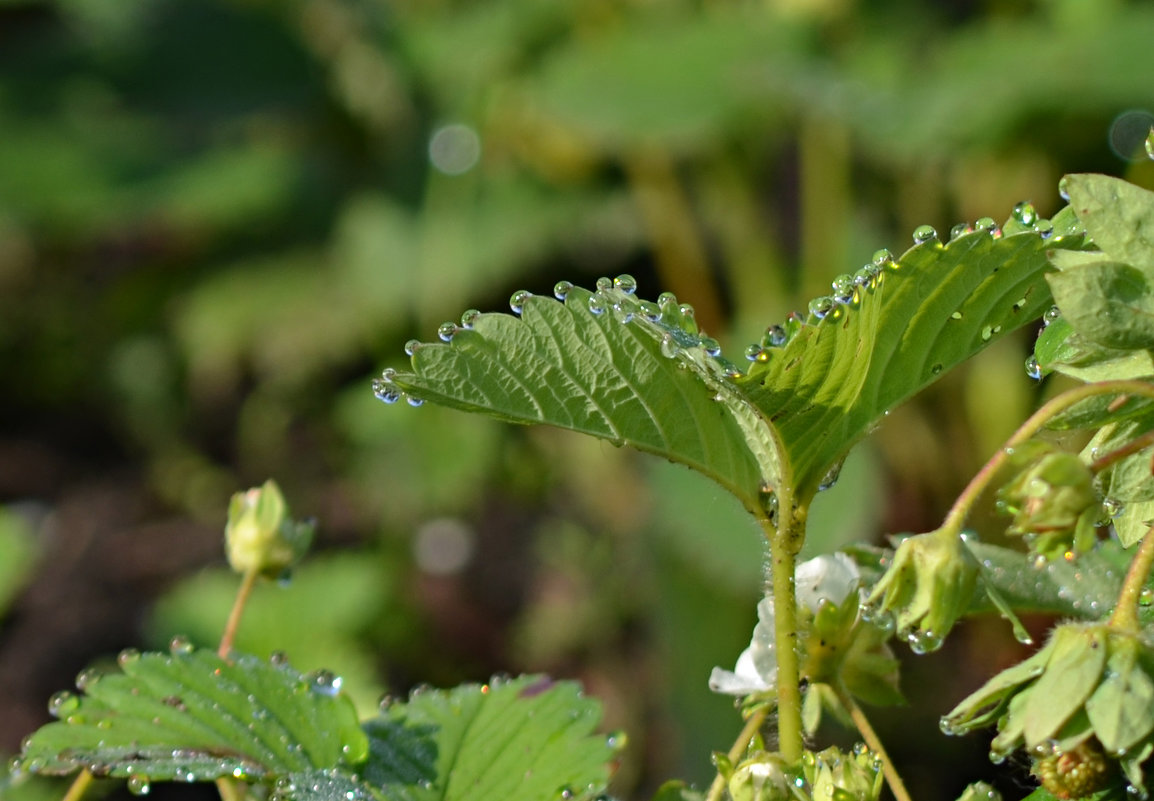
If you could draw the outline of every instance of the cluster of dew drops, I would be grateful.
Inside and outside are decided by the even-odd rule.
[[[240,757],[222,757],[214,762],[206,760],[203,752],[192,749],[174,748],[169,755],[173,760],[172,780],[187,783],[210,781],[224,775],[243,782],[252,778],[252,766]],[[295,673],[283,652],[273,652],[267,661],[271,666],[300,676],[295,692],[310,692],[329,697],[338,696],[342,689],[342,679],[331,671],[320,669],[302,675]],[[124,770],[127,790],[134,795],[141,796],[150,794],[153,778],[134,765],[118,766],[97,763],[77,758],[74,767],[87,769],[97,775],[106,775],[115,770]],[[53,717],[72,724],[86,723],[80,694],[67,690],[55,692],[49,699],[48,710]],[[38,758],[16,756],[9,762],[10,775],[38,773],[43,767]],[[106,673],[99,668],[87,668],[76,675],[75,686],[80,693],[88,693]],[[290,801],[300,789],[289,776],[278,779],[270,797],[279,801]],[[188,637],[176,636],[170,641],[169,652],[174,660],[192,655],[196,649]],[[308,779],[315,792],[330,784],[334,786],[344,781],[339,771],[334,769]],[[248,729],[255,730],[268,716],[268,712],[254,695],[248,695],[252,719]],[[124,670],[140,661],[143,655],[137,648],[126,648],[117,655],[117,663]],[[185,699],[175,695],[163,698],[163,704],[187,712]],[[344,794],[348,801],[361,801],[370,797],[361,790],[350,789]],[[288,742],[288,735],[281,734],[283,744],[289,749],[300,750],[300,744]],[[94,721],[97,727],[111,726],[111,719],[101,718]],[[32,735],[28,735],[21,750],[27,752]],[[341,747],[346,757],[351,756],[350,746],[346,744]],[[214,701],[211,706],[215,709],[220,706]]]
[[[740,378],[745,374],[737,365],[722,356],[720,342],[699,330],[692,304],[680,302],[672,292],[663,292],[653,301],[636,299],[637,282],[631,275],[624,274],[612,279],[605,277],[597,279],[594,291],[589,294],[586,305],[589,313],[595,316],[609,315],[623,326],[641,320],[659,327],[659,349],[664,358],[674,358],[692,350],[698,350],[705,355],[716,372],[729,378]],[[769,326],[759,342],[747,346],[744,355],[747,361],[756,364],[768,364],[775,349],[783,348],[803,326],[816,324],[827,318],[838,319],[841,307],[857,307],[864,293],[871,292],[880,285],[886,270],[897,270],[898,264],[888,249],[876,251],[870,262],[854,274],[840,276],[832,282],[832,294],[814,299],[808,306],[808,317],[798,312],[791,313],[783,324]],[[402,400],[413,406],[420,406],[424,401],[396,385],[397,370],[387,367],[372,384],[376,397],[387,404],[394,404]],[[460,331],[472,330],[482,312],[469,308],[458,322],[446,322],[438,327],[438,338],[444,343],[451,343]],[[520,289],[510,297],[510,307],[514,314],[521,315],[533,294]],[[570,281],[559,281],[554,288],[554,298],[565,303],[575,287]],[[427,344],[415,339],[406,342],[405,354],[411,357]]]
[[[660,351],[666,358],[673,358],[690,349],[698,348],[711,359],[717,371],[729,378],[743,377],[744,371],[721,355],[721,347],[716,339],[702,334],[698,329],[692,305],[679,302],[674,293],[664,292],[654,302],[635,298],[637,281],[626,274],[612,278],[600,277],[587,301],[588,312],[596,316],[608,314],[621,324],[627,324],[639,318],[661,326]],[[882,285],[886,272],[899,270],[899,263],[888,249],[877,250],[868,263],[855,272],[839,275],[831,282],[831,294],[814,298],[808,305],[807,315],[792,311],[783,324],[770,325],[759,340],[744,349],[745,360],[758,366],[769,363],[775,351],[785,346],[803,326],[839,319],[844,309],[856,309],[864,297]],[[375,397],[389,405],[404,400],[411,406],[421,406],[424,400],[400,388],[396,382],[397,370],[387,367],[372,384]],[[1013,218],[1023,233],[1032,232],[1046,240],[1054,234],[1053,224],[1040,216],[1030,202],[1021,202],[1013,208]],[[973,223],[961,223],[951,228],[948,245],[973,234],[1001,238],[1004,233],[992,217],[984,217]],[[438,327],[438,339],[450,344],[459,332],[472,329],[482,312],[470,308],[462,314],[459,322],[445,322]],[[931,225],[921,225],[913,231],[914,246],[943,247],[937,232]],[[520,316],[533,294],[526,290],[519,290],[510,297],[510,309]],[[566,301],[574,287],[570,281],[559,281],[554,288],[554,295],[558,301]],[[413,338],[404,347],[406,355],[413,357],[426,344]],[[1032,377],[1040,378],[1041,372],[1032,356],[1025,369]],[[998,329],[983,330],[983,337],[989,339]],[[1046,321],[1056,320],[1053,309]]]

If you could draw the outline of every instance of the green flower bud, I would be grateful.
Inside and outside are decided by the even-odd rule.
[[[240,574],[255,571],[267,576],[280,575],[302,557],[311,542],[315,525],[291,520],[282,494],[275,482],[270,479],[263,486],[234,494],[231,499],[225,532],[227,556],[231,567]]]
[[[880,614],[893,614],[899,634],[906,636],[912,648],[919,653],[936,650],[959,618],[969,607],[978,577],[978,565],[959,535],[943,530],[909,537],[900,543],[894,555],[892,563],[875,587],[866,602]]]
[[[780,755],[766,752],[757,752],[734,767],[729,772],[727,784],[732,801],[789,801],[792,797],[794,782],[787,770],[788,765]]]
[[[1028,537],[1031,550],[1048,558],[1058,558],[1071,551],[1087,551],[1096,541],[1095,526],[1102,509],[1093,486],[1093,475],[1087,465],[1074,454],[1053,450],[1049,445],[1031,449],[1023,458],[1029,464],[1017,477],[1002,489],[1000,496],[1007,510],[1015,516],[1006,533]],[[1036,455],[1040,450],[1045,452],[1040,457]]]
[[[802,766],[803,774],[810,787],[810,796],[814,799],[829,799],[833,801],[878,801],[884,780],[879,759],[863,745],[858,744],[851,753],[845,753],[835,747],[828,748],[820,752],[807,752],[803,755]]]
[[[1154,650],[1139,632],[1114,628],[1108,623],[1069,623],[1058,626],[1045,646],[1028,659],[996,675],[942,719],[942,729],[950,734],[964,733],[997,722],[999,732],[991,744],[991,757],[1000,760],[1020,746],[1032,754],[1058,755],[1076,753],[1082,762],[1098,745],[1106,756],[1117,761],[1131,783],[1141,784],[1141,764],[1154,750]],[[1070,759],[1048,772],[1069,773]],[[1103,770],[1086,768],[1077,782],[1090,773],[1101,774]]]

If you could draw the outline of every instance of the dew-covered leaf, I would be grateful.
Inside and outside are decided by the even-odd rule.
[[[381,716],[364,725],[370,739],[370,755],[362,770],[363,779],[388,801],[534,801],[565,798],[590,799],[603,792],[610,776],[610,764],[619,748],[616,738],[593,734],[601,716],[598,702],[584,698],[575,683],[555,682],[541,676],[528,676],[484,685],[463,685],[448,691],[416,690],[406,703],[395,703],[384,709]]]
[[[979,542],[969,542],[969,547],[982,566],[982,581],[971,605],[971,613],[992,612],[995,606],[986,599],[981,584],[989,583],[1016,613],[1045,613],[1094,620],[1101,618],[1110,611],[1118,595],[1130,557],[1118,543],[1106,541],[1090,552],[1080,554],[1073,560],[1045,560],[1011,549]]]
[[[1076,174],[1063,177],[1062,186],[1069,198],[1070,207],[1082,222],[1090,239],[1113,260],[1131,265],[1146,275],[1154,277],[1154,193],[1118,178],[1093,174]]]
[[[451,343],[422,344],[413,354],[413,372],[396,374],[392,384],[378,387],[379,397],[396,399],[402,390],[417,398],[522,423],[550,424],[631,446],[687,464],[720,482],[752,510],[760,503],[762,480],[779,481],[783,469],[772,429],[722,376],[724,368],[706,354],[697,339],[669,320],[681,313],[675,302],[665,304],[662,321],[647,324],[635,298],[621,291],[610,299],[573,286],[563,303],[541,296],[521,296],[521,317],[483,313],[452,334]],[[625,304],[634,321],[624,324],[607,306],[599,315],[590,311],[590,303]]]
[[[1154,347],[1154,295],[1149,276],[1131,265],[1108,260],[1095,260],[1064,268],[1048,277],[1055,303],[1061,308],[1063,318],[1084,337],[1107,348],[1130,350]],[[1061,255],[1085,256],[1090,254],[1065,252]]]
[[[122,671],[99,675],[87,671],[77,680],[83,694],[58,693],[49,705],[60,720],[43,726],[29,737],[20,758],[23,768],[35,773],[66,774],[85,767],[98,776],[135,777],[137,781],[209,781],[223,776],[249,781],[266,781],[289,774],[332,769],[364,760],[368,746],[351,702],[339,690],[339,681],[329,674],[302,675],[282,662],[271,662],[240,654],[228,662],[211,652],[177,646],[171,654],[123,652],[119,661]]]
[[[774,350],[765,364],[757,363],[737,384],[780,432],[796,482],[802,493],[820,483],[826,470],[890,410],[1003,335],[1037,318],[1052,304],[1042,275],[1046,267],[1046,247],[1079,245],[1077,236],[1048,242],[1032,232],[998,238],[978,231],[943,245],[935,238],[916,246],[877,274],[877,289],[856,289],[860,303],[831,304],[828,315],[817,324],[804,326],[783,348]]]
[[[1047,248],[1080,246],[1079,237],[1045,238],[1032,231],[1009,236],[979,231],[942,246],[934,239],[914,247],[896,261],[886,253],[856,275],[835,281],[836,298],[819,298],[810,304],[810,314],[768,329],[764,341],[746,351],[752,365],[745,374],[717,353],[717,343],[698,333],[690,312],[669,297],[656,304],[639,301],[630,292],[602,278],[595,293],[569,287],[564,302],[517,293],[521,318],[499,314],[469,315],[468,326],[442,326],[449,343],[422,344],[413,351],[413,372],[388,371],[376,387],[379,398],[393,402],[406,395],[521,423],[546,423],[627,444],[694,467],[732,491],[751,512],[759,513],[766,488],[793,487],[804,501],[828,481],[850,447],[891,409],[999,337],[1040,316],[1052,303],[1043,275]]]

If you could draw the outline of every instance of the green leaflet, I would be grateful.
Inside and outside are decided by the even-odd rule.
[[[1053,639],[1042,653],[1050,653],[1045,669],[1032,688],[1023,715],[1023,736],[1026,743],[1032,746],[1051,738],[1078,710],[1094,690],[1106,664],[1107,644],[1105,631],[1098,628],[1085,628],[1063,627],[1056,630]]]
[[[1091,174],[1078,174],[1064,176],[1061,187],[1069,198],[1070,207],[1085,227],[1087,234],[1100,250],[1116,261],[1131,265],[1148,276],[1154,276],[1154,193],[1117,178]]]
[[[348,766],[364,760],[368,746],[352,705],[330,673],[303,676],[288,666],[241,655],[228,663],[210,652],[177,646],[171,654],[124,652],[119,660],[123,672],[97,676],[81,674],[82,695],[58,693],[51,704],[60,720],[43,726],[28,739],[20,758],[23,769],[36,773],[67,774],[86,767],[95,774],[151,780],[209,781],[223,776],[250,781]]]
[[[569,682],[555,683],[542,676],[526,676],[512,680],[494,681],[487,685],[463,685],[448,691],[415,691],[407,703],[385,707],[380,717],[365,724],[370,740],[370,756],[363,769],[363,778],[386,801],[533,801],[555,798],[591,799],[603,792],[609,778],[609,764],[620,746],[617,737],[596,736],[593,732],[601,717],[598,702],[582,697],[578,686]]]
[[[1002,335],[1039,317],[1052,302],[1042,275],[1047,268],[1046,249],[1080,246],[1080,237],[1056,235],[1048,240],[1030,230],[1010,235],[978,231],[942,245],[935,239],[916,246],[896,261],[883,251],[874,264],[834,283],[840,299],[820,298],[811,303],[811,314],[769,331],[747,374],[717,354],[716,343],[698,334],[690,310],[666,296],[659,305],[636,300],[629,278],[625,290],[602,278],[595,293],[569,287],[564,303],[517,292],[520,316],[469,313],[466,327],[442,327],[452,342],[421,345],[413,352],[412,372],[387,371],[376,387],[380,398],[392,402],[404,395],[518,422],[551,424],[633,446],[694,467],[729,489],[754,513],[761,513],[765,489],[790,485],[805,503],[855,443],[891,409]]]
[[[1065,259],[1060,260],[1055,257],[1054,262],[1062,271],[1048,277],[1055,302],[1064,312],[1064,316],[1074,328],[1091,341],[1109,348],[1132,350],[1154,347],[1154,297],[1148,276],[1133,266],[1101,258],[1071,266]],[[1054,256],[1087,256],[1095,254],[1065,252]]]
[[[1140,665],[1141,645],[1136,638],[1118,637],[1112,642],[1104,676],[1092,696],[1086,701],[1085,708],[1096,735],[1108,752],[1116,753],[1130,748],[1148,734],[1154,726],[1154,684],[1147,673],[1149,666]]]

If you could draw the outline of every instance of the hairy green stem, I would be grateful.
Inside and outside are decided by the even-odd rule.
[[[250,569],[244,573],[243,577],[223,632],[217,654],[223,659],[227,659],[232,650],[234,641],[244,609],[259,576],[259,571]]]
[[[777,667],[778,719],[779,750],[785,761],[793,763],[800,759],[803,751],[802,704],[800,685],[800,668],[797,650],[798,627],[795,582],[796,556],[804,540],[806,509],[802,507],[795,508],[793,492],[783,490],[778,496],[778,518],[775,526],[767,520],[763,521],[770,547],[770,583],[774,606],[774,636]]]
[[[1151,534],[1154,530],[1153,526],[1145,535],[1129,567],[1113,613],[1108,624],[1115,628],[1135,631],[1139,629],[1139,611],[1141,594],[1154,564],[1154,538]]]
[[[63,801],[79,801],[92,784],[94,779],[93,774],[87,769],[83,769],[75,778],[62,800]]]
[[[736,764],[745,753],[753,739],[764,723],[770,710],[770,706],[766,705],[761,707],[752,713],[727,755],[730,764]],[[725,779],[719,773],[712,782],[705,801],[720,801],[726,785]]]
[[[1117,394],[1131,394],[1154,399],[1154,385],[1143,381],[1127,380],[1087,384],[1067,391],[1051,399],[1030,416],[979,471],[960,494],[944,520],[941,528],[958,534],[977,499],[990,483],[1012,453],[1012,449],[1036,434],[1056,415],[1087,399],[1100,395]]]
[[[1094,473],[1098,473],[1113,464],[1154,444],[1154,431],[1151,431],[1128,442],[1124,445],[1097,458],[1092,461],[1090,468]]]
[[[834,688],[839,700],[848,711],[851,718],[867,746],[880,760],[884,777],[892,792],[896,801],[913,801],[900,775],[864,712],[845,688],[839,686]]]

